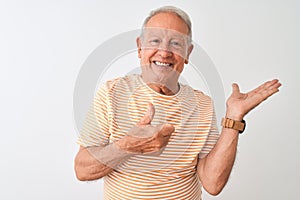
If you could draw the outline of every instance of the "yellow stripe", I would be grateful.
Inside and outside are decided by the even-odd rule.
[[[168,144],[160,156],[142,155],[133,156],[123,163],[115,170],[105,177],[105,199],[201,199],[201,184],[197,176],[196,167],[198,157],[200,152],[201,157],[210,152],[218,139],[217,127],[213,109],[212,100],[201,92],[194,90],[188,86],[181,85],[180,90],[175,96],[165,96],[154,92],[144,83],[139,75],[132,75],[112,80],[108,82],[99,89],[95,97],[92,108],[89,112],[85,123],[78,140],[78,143],[85,146],[101,144],[105,144],[116,141],[123,137],[140,119],[146,112],[148,102],[152,102],[155,107],[155,115],[151,125],[157,125],[163,123],[169,123],[174,125],[176,131],[171,136]]]

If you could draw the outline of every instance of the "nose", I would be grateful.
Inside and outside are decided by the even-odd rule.
[[[169,49],[169,45],[167,44],[161,43],[158,49],[157,48],[157,52],[161,57],[165,58],[169,57],[173,55],[173,52]]]
[[[163,58],[171,57],[173,54],[171,51],[163,49],[158,49],[157,54],[161,56]]]

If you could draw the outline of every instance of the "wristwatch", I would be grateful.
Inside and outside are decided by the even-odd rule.
[[[223,118],[222,121],[221,125],[225,128],[228,128],[238,130],[240,134],[244,132],[246,125],[246,124],[245,120],[240,121],[236,121],[232,119],[228,118]]]

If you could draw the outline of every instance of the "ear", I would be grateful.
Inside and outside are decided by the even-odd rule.
[[[138,58],[141,58],[141,41],[140,37],[137,37],[136,40],[136,42],[138,50]]]
[[[193,45],[191,44],[188,49],[187,56],[184,63],[187,64],[188,64],[189,60],[189,57],[193,49]]]

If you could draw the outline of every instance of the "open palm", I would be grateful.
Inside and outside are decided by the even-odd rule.
[[[233,119],[237,120],[241,120],[246,114],[257,106],[266,99],[274,94],[279,91],[279,86],[280,88],[281,84],[277,79],[273,79],[275,80],[265,82],[261,85],[253,90],[247,93],[241,93],[238,84],[234,83],[232,86],[233,90],[231,96],[228,98],[227,103],[227,111],[226,116]]]

